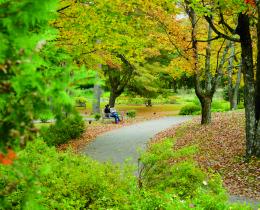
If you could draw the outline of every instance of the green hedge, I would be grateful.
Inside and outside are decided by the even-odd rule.
[[[62,121],[58,122],[53,125],[51,125],[48,127],[43,127],[41,130],[40,134],[44,140],[49,146],[53,146],[61,144],[66,143],[70,140],[78,137],[84,132],[85,128],[85,123],[82,117],[78,115],[74,115],[67,118]]]

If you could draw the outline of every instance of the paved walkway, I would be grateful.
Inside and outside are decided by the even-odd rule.
[[[139,155],[137,151],[138,148],[145,149],[147,144],[152,137],[156,134],[170,127],[184,122],[192,118],[190,117],[167,117],[156,120],[154,120],[143,122],[126,127],[121,128],[105,133],[102,135],[98,136],[94,142],[87,146],[83,153],[88,155],[93,158],[101,162],[112,161],[112,163],[123,163],[126,159],[130,159],[133,164],[137,165],[138,161]],[[258,209],[259,201],[253,200],[247,198],[235,196],[230,196],[230,202],[238,202],[251,204],[254,210]]]
[[[143,122],[111,131],[97,137],[96,140],[86,147],[83,153],[84,153],[97,160],[101,162],[111,161],[114,163],[123,163],[125,160],[130,158],[132,163],[136,164],[139,157],[138,151],[137,153],[138,148],[145,149],[148,141],[156,134],[174,125],[176,125],[191,119],[191,117],[183,116],[179,116],[177,117],[165,117],[160,119]]]

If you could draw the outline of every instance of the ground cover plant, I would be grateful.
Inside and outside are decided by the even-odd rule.
[[[190,149],[182,150],[174,153],[171,149],[172,144],[168,141],[153,147],[150,152],[145,153],[142,157],[141,162],[146,166],[144,170],[147,175],[142,175],[142,188],[138,187],[136,178],[133,174],[133,168],[127,165],[123,171],[119,167],[108,163],[104,164],[99,163],[84,156],[75,155],[68,151],[64,153],[57,152],[54,147],[50,148],[41,140],[36,140],[27,145],[26,149],[19,152],[18,157],[12,166],[0,165],[1,176],[0,179],[0,200],[1,204],[0,209],[83,209],[159,209],[187,209],[191,208],[198,209],[251,209],[245,206],[231,205],[227,203],[225,192],[221,186],[221,182],[219,178],[213,176],[209,177],[202,171],[190,160],[177,163],[169,168],[164,168],[170,157],[173,160],[184,155],[193,153]],[[189,182],[192,176],[194,182]],[[151,169],[150,164],[156,166]],[[147,172],[153,170],[149,176]],[[161,174],[166,180],[160,178]]]

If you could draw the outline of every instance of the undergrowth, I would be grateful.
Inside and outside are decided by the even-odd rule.
[[[193,147],[184,148],[178,151],[172,151],[172,140],[169,139],[159,144],[153,145],[150,150],[142,155],[140,161],[141,166],[139,180],[133,175],[135,170],[130,166],[125,166],[123,170],[118,166],[112,165],[108,163],[102,164],[83,156],[75,155],[68,151],[64,153],[57,152],[54,147],[50,148],[41,140],[37,140],[28,144],[26,148],[18,153],[18,158],[13,165],[6,166],[0,164],[0,200],[1,204],[0,209],[112,209],[191,209],[250,209],[245,206],[232,206],[227,203],[227,195],[223,188],[219,176],[215,175],[209,175],[202,171],[192,160],[192,156],[197,149]],[[186,157],[185,161],[182,157]]]

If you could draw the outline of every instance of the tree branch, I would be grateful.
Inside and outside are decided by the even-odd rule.
[[[224,34],[217,29],[212,21],[211,17],[205,15],[204,17],[206,20],[210,25],[213,30],[220,38],[224,38],[228,40],[236,42],[240,42],[240,39],[231,37],[225,34]]]
[[[72,4],[68,5],[64,7],[57,10],[57,12],[60,12],[70,7],[71,5]]]
[[[216,40],[222,37],[219,36],[219,35],[215,37],[207,40],[195,40],[198,42],[210,42],[214,40]]]
[[[220,14],[220,19],[219,23],[223,25],[228,29],[230,33],[234,34],[235,33],[235,29],[234,29],[227,24],[224,19],[223,13],[222,12],[220,8],[219,11],[220,9],[220,13],[219,16]]]

